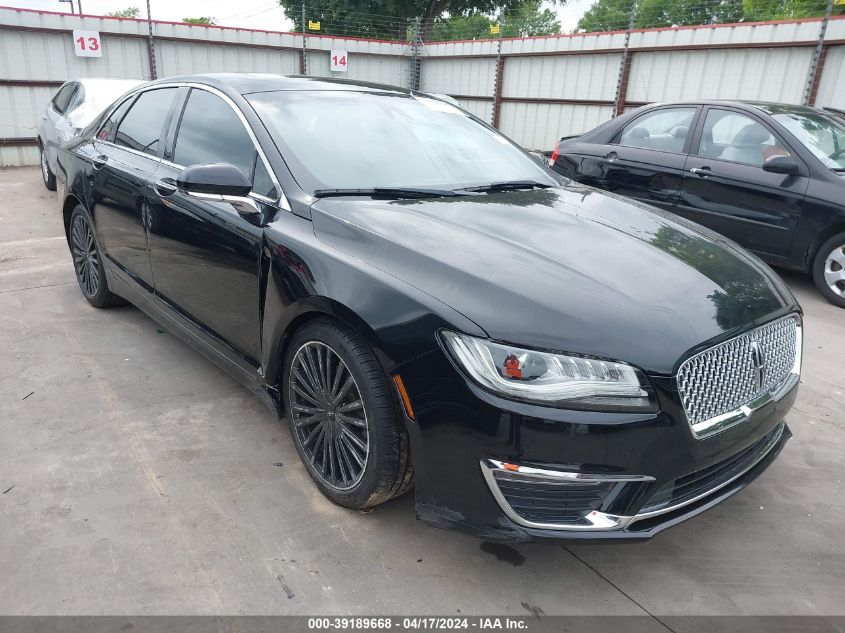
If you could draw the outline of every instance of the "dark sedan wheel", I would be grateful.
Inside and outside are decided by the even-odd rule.
[[[50,169],[46,152],[43,145],[39,145],[41,170],[42,174],[42,179],[46,188],[51,191],[55,191],[57,189],[55,176]]]
[[[328,319],[318,319],[307,324],[295,334],[289,345],[285,365],[286,405],[291,434],[298,452],[310,475],[328,497],[339,504],[356,509],[374,506],[402,493],[410,487],[412,472],[407,433],[400,416],[396,400],[383,370],[366,342],[354,332]]]
[[[815,258],[813,268],[813,275],[816,286],[827,299],[835,305],[845,308],[845,233],[840,233],[825,242],[820,248]]]
[[[69,232],[69,243],[73,259],[75,272],[80,289],[87,300],[91,305],[98,308],[115,306],[125,303],[123,299],[113,293],[109,289],[100,252],[92,226],[87,215],[81,206],[77,206],[70,219]]]

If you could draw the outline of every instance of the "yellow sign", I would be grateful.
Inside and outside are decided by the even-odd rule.
[[[834,0],[834,4],[837,5],[845,5],[845,0]]]
[[[498,24],[491,24],[490,27],[490,33],[493,34],[499,34],[500,32],[500,25]]]
[[[308,29],[311,30],[319,31],[321,26],[321,25],[320,21],[313,21],[309,20],[308,23]]]

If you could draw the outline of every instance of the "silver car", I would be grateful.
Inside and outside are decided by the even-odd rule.
[[[139,80],[133,80],[88,78],[68,81],[62,85],[45,109],[38,132],[38,141],[43,181],[48,190],[56,190],[55,176],[57,148],[69,140],[87,125],[103,110],[126,92],[144,82]]]

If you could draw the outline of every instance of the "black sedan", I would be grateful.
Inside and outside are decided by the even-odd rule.
[[[579,137],[565,139],[557,144],[553,160],[554,169],[574,180],[655,205],[705,225],[751,250],[773,266],[811,273],[818,288],[831,303],[845,308],[845,119],[834,111],[782,104],[741,102],[688,102],[644,107],[614,119]]]
[[[523,540],[535,537],[642,539],[712,506],[744,487],[771,463],[791,434],[783,419],[795,400],[800,371],[802,331],[801,310],[784,284],[761,261],[721,237],[664,213],[563,179],[496,131],[448,102],[400,88],[321,79],[239,75],[204,75],[160,80],[128,94],[60,152],[58,174],[61,209],[82,295],[96,308],[131,301],[256,391],[289,425],[294,444],[310,476],[328,498],[350,508],[373,507],[415,487],[417,515],[429,524],[469,531],[488,539]]]

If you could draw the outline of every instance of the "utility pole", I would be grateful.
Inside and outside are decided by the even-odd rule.
[[[307,75],[307,65],[306,42],[306,8],[305,1],[303,0],[301,4],[301,15],[302,47],[300,61],[300,73],[303,75]]]
[[[497,52],[494,86],[494,99],[492,117],[492,124],[494,128],[499,128],[504,77],[504,59],[502,55],[502,49],[503,37],[505,26],[505,15],[503,10],[501,14],[501,18],[498,25],[499,29],[498,35]]]
[[[148,38],[148,51],[150,71],[151,80],[157,79],[156,59],[153,32],[153,26],[151,16],[150,0],[147,0],[146,4],[147,6]]]
[[[815,92],[818,88],[818,83],[817,78],[820,79],[820,73],[823,67],[824,59],[826,52],[824,45],[824,41],[833,8],[834,0],[828,0],[825,14],[820,27],[820,31],[813,58],[811,64],[803,100],[803,105],[812,105],[815,99]]]

